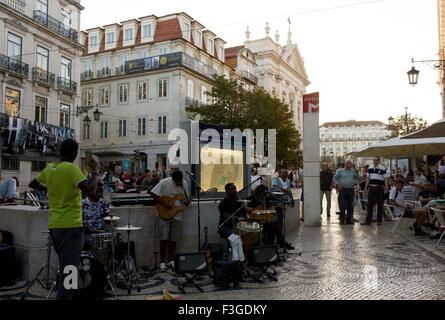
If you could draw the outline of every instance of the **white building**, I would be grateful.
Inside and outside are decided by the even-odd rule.
[[[287,41],[285,46],[280,45],[280,37],[277,30],[273,40],[270,36],[271,29],[268,24],[265,29],[266,35],[264,38],[255,40],[250,39],[251,32],[247,28],[246,35],[246,40],[244,45],[227,49],[225,54],[229,54],[228,58],[238,57],[236,66],[230,61],[225,60],[232,68],[236,68],[238,74],[245,74],[244,78],[253,80],[253,82],[284,102],[289,105],[294,115],[294,122],[297,129],[303,135],[303,95],[306,94],[306,88],[310,83],[298,45],[293,43],[290,23]],[[253,57],[248,56],[249,52],[253,53]]]
[[[171,144],[168,140],[168,134],[172,129],[179,128],[181,122],[187,120],[186,105],[207,105],[207,97],[205,93],[211,89],[209,83],[214,74],[230,76],[231,69],[224,63],[224,41],[184,12],[160,17],[148,16],[87,30],[84,34],[86,50],[83,55],[82,90],[82,106],[93,111],[97,108],[102,114],[99,122],[92,121],[90,125],[84,125],[82,129],[82,156],[91,151],[110,168],[138,171],[146,169],[168,169],[167,154]]]
[[[1,124],[5,139],[1,141],[2,159],[2,175],[4,179],[10,176],[18,176],[22,186],[27,185],[31,178],[47,164],[45,162],[55,160],[48,154],[56,155],[57,149],[53,149],[65,134],[73,135],[73,131],[63,129],[70,128],[78,135],[79,122],[75,107],[81,103],[78,89],[80,82],[80,71],[82,47],[79,41],[80,14],[83,9],[79,0],[63,0],[59,1],[39,0],[0,0],[0,70]]]
[[[349,120],[351,121],[339,122],[328,122],[323,124],[320,128],[320,153],[322,157],[331,157],[338,162],[343,161],[349,153],[358,151],[362,149],[373,145],[389,138],[390,133],[387,129],[387,125],[379,121],[361,121]]]

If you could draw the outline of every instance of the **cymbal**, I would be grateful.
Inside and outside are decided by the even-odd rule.
[[[103,217],[103,221],[111,222],[118,221],[122,218],[114,216],[113,216],[108,216],[104,218]]]
[[[251,203],[254,201],[248,200],[239,200],[236,202],[247,204],[247,203]]]
[[[142,230],[142,227],[135,227],[131,225],[128,225],[124,227],[120,227],[116,228],[117,230],[122,231],[137,231]]]

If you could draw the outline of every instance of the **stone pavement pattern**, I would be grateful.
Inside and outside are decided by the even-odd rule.
[[[243,300],[262,299],[266,300],[277,299],[284,300],[289,299],[293,300],[308,299],[312,300],[337,299],[445,299],[445,261],[425,251],[401,236],[389,234],[393,223],[388,222],[381,226],[340,226],[334,214],[330,221],[324,220],[321,228],[302,227],[288,238],[296,245],[298,251],[302,252],[302,256],[292,255],[282,267],[276,267],[279,274],[277,283],[268,281],[264,284],[259,284],[252,281],[241,283],[238,289],[221,290],[213,286],[211,279],[205,278],[200,282],[206,292],[200,294],[195,288],[187,288],[187,295],[181,295],[184,300]],[[164,273],[145,280],[143,284],[143,292],[137,293],[135,289],[132,295],[127,295],[125,290],[119,290],[120,299],[129,299],[140,300],[153,298],[160,294],[164,288],[178,296],[177,284],[181,277]],[[16,299],[22,290],[19,285],[13,290],[0,289],[0,299]],[[36,285],[32,290],[30,299],[41,299],[47,293]],[[374,276],[377,271],[378,279]],[[371,271],[371,277],[367,276]]]

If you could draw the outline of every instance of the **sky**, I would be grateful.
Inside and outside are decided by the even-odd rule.
[[[248,25],[253,39],[265,37],[265,26],[268,21],[274,36],[277,29],[281,36],[280,43],[284,45],[287,39],[289,15],[292,22],[293,41],[298,44],[300,52],[303,57],[311,85],[307,88],[307,92],[320,92],[321,105],[320,122],[355,120],[378,120],[387,123],[390,116],[395,117],[405,113],[405,106],[414,115],[420,116],[430,123],[440,120],[442,113],[438,72],[430,64],[416,63],[416,68],[420,71],[419,84],[415,87],[409,86],[407,74],[412,65],[411,60],[438,60],[438,33],[437,0],[276,0],[272,1],[258,0],[226,0],[222,1],[208,0],[171,0],[158,2],[137,0],[81,0],[83,7],[81,30],[154,14],[158,16],[184,11],[227,42],[227,47],[243,44],[245,40],[245,32]]]

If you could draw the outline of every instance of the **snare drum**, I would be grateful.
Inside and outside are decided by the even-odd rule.
[[[275,223],[277,219],[277,212],[274,210],[254,210],[249,216],[251,219],[252,220],[264,223]]]
[[[250,221],[242,221],[237,224],[236,227],[239,236],[241,237],[243,244],[244,249],[248,249],[255,246],[260,239],[262,231],[262,227],[261,226],[258,222]]]
[[[106,268],[108,268],[112,259],[112,244],[113,238],[112,233],[101,233],[97,234],[91,234],[91,252],[94,257]]]

